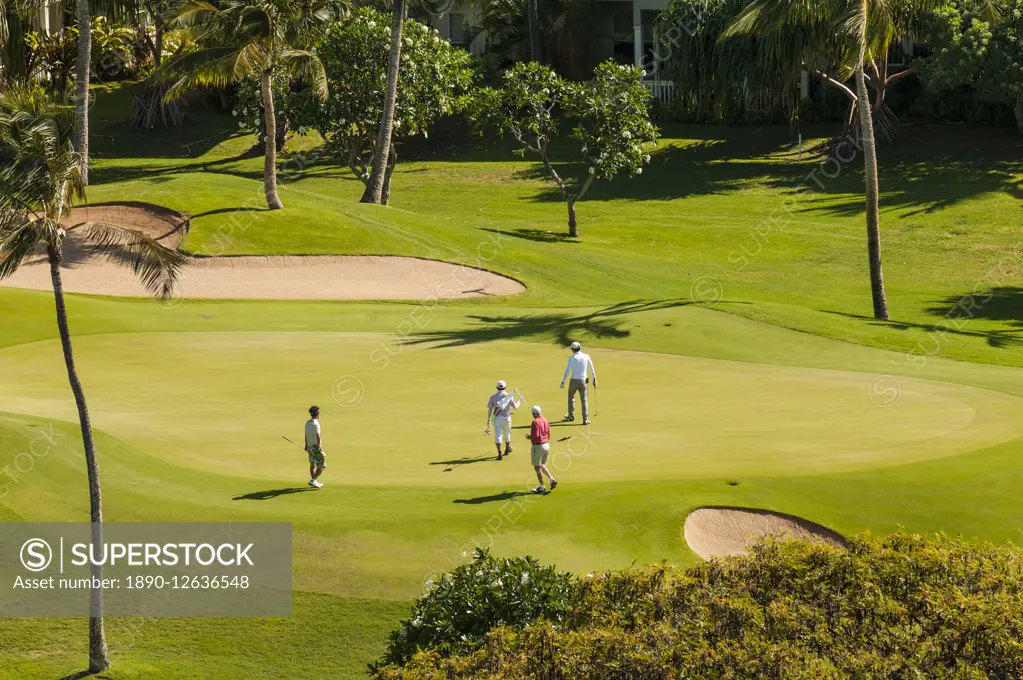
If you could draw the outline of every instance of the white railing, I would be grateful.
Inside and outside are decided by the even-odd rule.
[[[674,85],[673,81],[655,80],[643,81],[643,85],[652,92],[653,99],[661,103],[669,103],[672,101],[674,92]]]

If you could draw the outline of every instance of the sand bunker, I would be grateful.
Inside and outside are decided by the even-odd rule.
[[[420,300],[516,294],[526,290],[520,282],[487,271],[451,263],[407,257],[373,256],[245,256],[239,257],[193,258],[180,277],[174,300],[186,298],[213,298],[350,300],[363,299]],[[66,223],[73,224],[90,221],[106,222],[143,231],[169,247],[177,248],[188,229],[188,216],[156,205],[126,202],[91,206],[75,210]],[[116,296],[146,297],[150,295],[129,270],[115,263],[93,258],[76,245],[73,235],[68,238],[62,272],[65,291]],[[22,265],[17,273],[0,284],[13,287],[46,290],[51,286],[47,258],[41,253]]]
[[[750,544],[767,535],[782,535],[791,538],[817,540],[836,547],[843,547],[845,542],[842,536],[824,527],[797,517],[756,509],[710,507],[698,509],[689,514],[684,525],[684,536],[690,548],[703,559],[721,558],[744,553]]]

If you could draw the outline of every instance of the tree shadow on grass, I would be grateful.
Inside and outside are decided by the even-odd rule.
[[[951,297],[947,300],[955,300],[946,307],[933,307],[927,311],[945,317],[930,324],[902,321],[881,321],[869,316],[831,310],[821,310],[827,313],[865,322],[869,325],[898,330],[918,330],[941,337],[950,335],[983,339],[990,346],[996,348],[1009,348],[1023,345],[1023,322],[1013,323],[1018,329],[1001,329],[989,330],[968,328],[970,319],[967,314],[957,315],[955,308],[961,298]],[[934,350],[933,346],[936,341],[940,350],[941,339],[921,344],[920,353],[931,354]],[[984,318],[978,314],[973,318]]]
[[[468,316],[477,324],[465,328],[422,333],[407,340],[408,344],[429,344],[436,343],[436,347],[456,347],[491,341],[519,339],[529,337],[553,337],[558,343],[566,345],[582,337],[590,337],[599,339],[628,337],[632,332],[622,327],[624,315],[691,305],[691,300],[677,299],[667,299],[655,301],[629,301],[615,304],[589,313],[577,314],[555,312],[551,313],[520,316],[493,316],[478,314]]]
[[[475,505],[508,500],[518,497],[532,495],[528,492],[520,491],[505,491],[500,493],[485,496],[481,496],[467,499],[456,499],[452,501],[457,504],[468,504]]]
[[[558,233],[537,229],[524,228],[509,230],[503,230],[487,228],[482,228],[483,231],[495,233],[501,236],[507,236],[540,243],[571,243],[576,244],[580,243],[579,238],[569,236],[564,233]]]
[[[311,487],[292,487],[285,488],[253,492],[235,497],[231,500],[259,500],[259,501],[272,499],[280,496],[306,492],[316,490]]]
[[[101,679],[109,676],[98,675],[88,670],[83,670],[65,676],[60,680],[81,680],[84,678],[95,677]]]

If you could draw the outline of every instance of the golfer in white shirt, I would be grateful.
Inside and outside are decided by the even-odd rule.
[[[584,424],[590,424],[588,405],[588,374],[592,375],[594,389],[597,389],[597,379],[592,360],[587,354],[581,351],[581,346],[579,342],[573,342],[570,347],[573,353],[568,362],[561,384],[561,388],[565,388],[565,383],[569,380],[568,403],[568,413],[564,416],[565,421],[575,421],[575,394],[579,392],[582,408],[582,415]]]
[[[513,449],[511,445],[511,408],[517,409],[522,403],[521,397],[516,401],[514,397],[506,392],[506,384],[504,380],[499,380],[496,386],[498,391],[488,399],[487,412],[487,420],[485,434],[489,435],[491,431],[491,423],[493,423],[494,431],[494,439],[497,450],[497,460],[502,460],[503,456],[511,453]],[[502,455],[502,439],[505,444],[505,448]]]

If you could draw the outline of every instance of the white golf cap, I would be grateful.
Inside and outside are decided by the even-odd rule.
[[[503,380],[499,380],[496,385],[497,389],[505,389],[506,387],[506,382]]]
[[[534,405],[532,408],[532,413],[535,414],[540,414],[541,412],[541,407],[538,405]]]
[[[580,343],[576,341],[571,343],[570,348],[573,350],[577,350],[581,349],[581,345]]]

